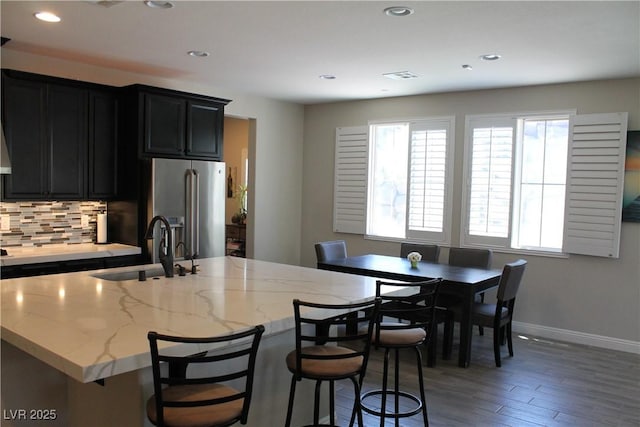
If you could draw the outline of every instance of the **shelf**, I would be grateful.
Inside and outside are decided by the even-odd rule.
[[[242,224],[226,224],[226,255],[242,257],[246,257],[246,225]]]

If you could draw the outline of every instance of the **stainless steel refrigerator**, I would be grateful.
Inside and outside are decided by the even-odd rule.
[[[177,259],[195,255],[199,258],[225,256],[225,163],[218,162],[168,159],[155,158],[151,162],[151,185],[148,192],[147,207],[147,219],[152,218],[157,215],[165,216],[170,222],[175,255]],[[156,225],[153,240],[148,242],[153,263],[159,262],[158,250],[161,240],[165,246],[168,239],[161,233],[166,233],[165,226]]]

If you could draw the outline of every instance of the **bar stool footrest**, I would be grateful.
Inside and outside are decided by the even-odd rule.
[[[397,413],[393,412],[387,412],[383,413],[369,406],[364,403],[365,399],[378,395],[383,396],[383,390],[378,389],[369,391],[361,395],[360,403],[362,410],[370,414],[385,418],[400,418],[409,417],[418,414],[422,409],[423,403],[419,398],[412,394],[403,391],[391,390],[386,392],[387,396],[393,396],[397,395],[410,400],[414,402],[417,406],[416,408],[410,411],[401,412]]]

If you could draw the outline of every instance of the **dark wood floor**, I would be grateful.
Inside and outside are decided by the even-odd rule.
[[[492,347],[492,329],[487,329],[484,336],[479,336],[475,328],[470,368],[464,369],[457,367],[457,360],[437,360],[436,368],[425,368],[425,386],[430,426],[640,426],[640,355],[528,337],[524,339],[514,334],[514,357],[510,358],[504,346],[502,368],[495,368]],[[336,385],[338,425],[348,425],[354,391],[348,382]],[[417,377],[415,373],[415,358],[411,352],[404,352],[401,363],[401,386],[413,393],[417,393]],[[382,370],[382,350],[372,355],[363,390],[379,388]],[[418,415],[400,420],[402,427],[423,426],[422,417]],[[379,419],[365,413],[365,426],[379,426]],[[389,419],[385,425],[394,425]],[[458,349],[454,347],[454,358]]]

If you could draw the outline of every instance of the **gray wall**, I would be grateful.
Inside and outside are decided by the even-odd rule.
[[[629,129],[640,129],[640,79],[617,80],[440,94],[314,105],[305,107],[302,214],[302,265],[315,266],[314,242],[341,238],[347,241],[349,254],[354,255],[374,252],[393,255],[399,254],[399,244],[364,239],[363,236],[333,233],[332,224],[333,169],[335,128],[341,126],[366,125],[368,120],[411,117],[456,115],[453,238],[453,245],[459,242],[464,127],[465,115],[562,109],[576,109],[578,113],[629,112]],[[515,329],[538,335],[640,352],[640,223],[626,223],[622,224],[621,255],[618,260],[574,255],[564,258],[524,256],[529,262],[517,304]],[[513,253],[495,253],[493,266],[497,268],[521,256]],[[448,250],[441,251],[441,260],[447,260]]]

